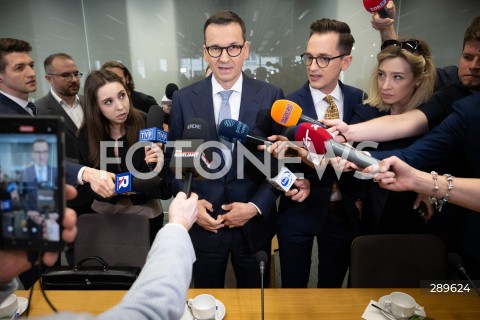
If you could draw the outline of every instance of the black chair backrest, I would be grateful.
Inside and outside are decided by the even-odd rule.
[[[428,234],[389,234],[387,235],[375,235],[361,236],[354,239],[351,250],[351,263],[349,277],[349,287],[358,288],[420,288],[422,280],[442,280],[447,279],[447,255],[445,243],[439,237]]]
[[[74,245],[74,263],[76,264],[83,259],[92,256],[98,256],[105,260],[111,266],[130,266],[143,267],[150,247],[150,232],[149,221],[145,216],[133,214],[120,214],[122,213],[108,214],[94,213],[80,215],[77,221],[78,233]],[[91,265],[95,265],[95,262],[85,263]]]

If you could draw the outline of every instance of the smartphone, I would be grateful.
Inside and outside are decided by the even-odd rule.
[[[0,115],[0,197],[1,201],[0,210],[0,248],[7,250],[50,251],[61,251],[65,247],[61,238],[63,214],[65,207],[64,186],[65,182],[63,165],[64,157],[64,129],[63,118],[50,116],[29,117],[21,116]]]

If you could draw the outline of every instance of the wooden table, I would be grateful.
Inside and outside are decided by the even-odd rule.
[[[336,319],[360,319],[370,300],[377,300],[382,296],[395,291],[403,291],[413,296],[420,305],[424,306],[428,316],[438,320],[461,320],[465,319],[480,320],[480,297],[474,293],[466,293],[434,294],[418,289],[265,289],[265,319]],[[59,311],[86,311],[94,314],[98,314],[120,302],[126,291],[47,291],[47,295]],[[226,305],[226,320],[260,319],[260,289],[190,289],[188,293],[189,299],[201,293],[210,293]],[[40,291],[36,288],[32,301],[31,315],[44,315],[52,313],[42,296]],[[17,295],[28,297],[28,291],[17,291]]]

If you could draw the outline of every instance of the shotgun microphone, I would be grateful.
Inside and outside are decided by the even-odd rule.
[[[256,255],[257,262],[259,263],[261,279],[261,319],[264,320],[264,273],[267,261],[268,261],[268,257],[265,251],[258,251]]]
[[[467,279],[474,289],[479,297],[480,295],[480,290],[476,287],[474,283],[468,275],[463,265],[463,261],[462,257],[458,254],[454,252],[450,252],[452,253],[449,253],[447,258],[450,264],[451,265],[461,272]]]

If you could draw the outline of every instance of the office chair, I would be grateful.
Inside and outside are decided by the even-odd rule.
[[[447,279],[447,253],[445,243],[438,236],[427,234],[386,234],[384,235],[375,235],[359,236],[353,240],[351,250],[351,263],[349,277],[349,287],[356,288],[419,288],[422,280],[438,280]]]
[[[92,256],[99,256],[111,266],[136,266],[142,268],[145,263],[148,252],[150,248],[150,227],[148,219],[142,215],[118,213],[112,214],[93,213],[80,215],[77,221],[78,233],[74,245],[74,263],[76,264],[83,259]],[[96,261],[87,262],[83,265],[99,265]]]

